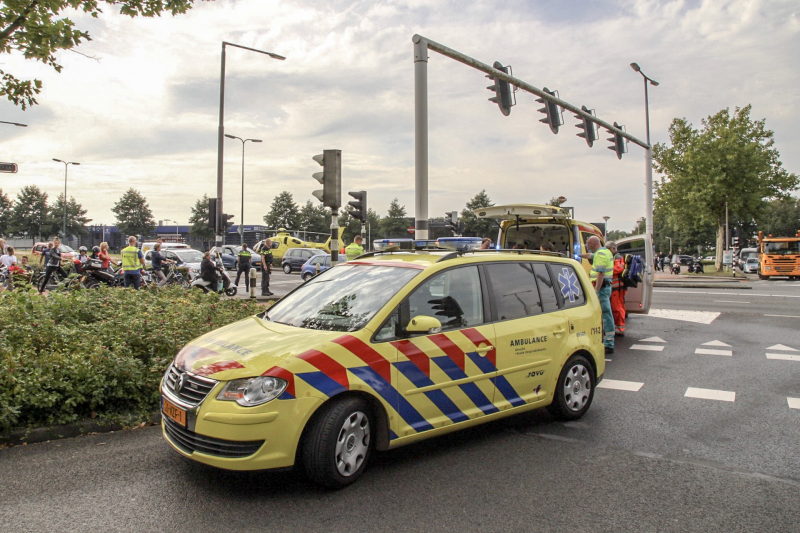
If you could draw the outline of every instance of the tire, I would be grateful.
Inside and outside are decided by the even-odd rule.
[[[90,289],[95,289],[99,288],[100,284],[100,282],[95,279],[88,279],[84,284],[85,288]]]
[[[313,276],[313,275],[307,272],[301,275],[302,280],[305,282],[309,281]]]
[[[233,286],[228,287],[224,292],[226,296],[232,297],[236,295],[238,288],[237,286]]]
[[[291,264],[287,263],[283,265],[283,269],[284,273],[289,274],[291,274],[292,270]]]
[[[356,397],[350,397],[329,403],[321,408],[321,412],[312,421],[302,444],[302,453],[303,465],[307,474],[312,481],[326,487],[336,489],[344,487],[356,481],[364,472],[370,458],[373,447],[372,431],[375,427],[371,413],[364,401]]]
[[[593,368],[584,355],[574,354],[562,368],[556,388],[553,402],[547,408],[551,415],[560,420],[570,421],[580,419],[586,412],[592,403],[596,379]]]
[[[758,273],[758,276],[760,280],[764,280],[768,278],[767,277],[762,275],[761,273]]]

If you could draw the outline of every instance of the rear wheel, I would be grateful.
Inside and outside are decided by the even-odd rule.
[[[309,281],[313,276],[311,273],[307,272],[306,272],[301,275],[302,280],[305,282]]]
[[[552,404],[548,408],[549,412],[556,418],[562,420],[575,420],[581,418],[589,408],[592,402],[596,379],[594,373],[593,368],[585,356],[576,353],[565,364],[560,374]]]
[[[307,474],[312,481],[330,488],[341,488],[355,482],[363,473],[369,460],[372,448],[372,423],[371,412],[365,402],[359,398],[349,397],[323,406],[321,412],[313,420],[303,443],[303,464]]]
[[[232,297],[236,295],[237,293],[237,286],[232,285],[226,289],[224,291],[227,296]]]
[[[292,272],[292,268],[290,264],[288,263],[287,263],[283,265],[283,270],[286,274],[290,274]]]

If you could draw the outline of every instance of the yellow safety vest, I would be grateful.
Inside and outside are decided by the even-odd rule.
[[[133,246],[128,246],[122,250],[121,254],[122,256],[122,269],[126,272],[137,271],[142,268],[140,259],[139,258],[139,249]]]
[[[363,247],[354,242],[345,248],[347,259],[349,261],[361,255],[363,255],[364,251]]]
[[[613,273],[613,256],[609,250],[605,248],[600,248],[594,253],[592,267],[590,274],[590,279],[594,282],[598,276],[598,272],[603,272],[606,281],[611,282]]]

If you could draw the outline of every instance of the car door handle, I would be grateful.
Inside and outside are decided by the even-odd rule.
[[[476,351],[480,356],[484,356],[492,350],[494,349],[493,346],[489,345],[487,346],[482,346],[477,348]]]
[[[559,335],[565,333],[566,333],[566,329],[560,328],[558,329],[553,330],[554,335]]]

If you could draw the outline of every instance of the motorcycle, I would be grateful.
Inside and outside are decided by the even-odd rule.
[[[694,258],[692,263],[689,265],[688,270],[689,273],[702,274],[704,273],[704,268],[700,259]]]
[[[231,279],[220,259],[217,255],[215,262],[215,268],[218,274],[218,282],[211,282],[204,280],[199,274],[191,283],[191,287],[195,287],[200,289],[207,293],[212,291],[220,294],[224,294],[231,297],[235,296],[238,290],[237,286],[233,284]]]
[[[676,263],[672,265],[671,270],[671,274],[680,274],[680,263]]]
[[[81,278],[81,282],[85,287],[90,289],[99,287],[102,284],[112,287],[116,285],[116,275],[102,268],[102,260],[89,258],[82,266],[83,274]]]

